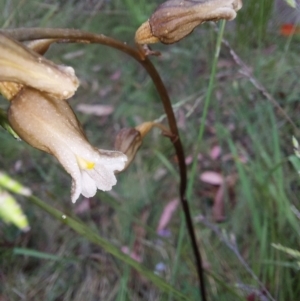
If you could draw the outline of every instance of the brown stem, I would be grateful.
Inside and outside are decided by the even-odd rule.
[[[181,142],[175,117],[167,90],[161,78],[153,64],[144,54],[140,49],[136,49],[126,44],[101,34],[100,35],[73,29],[61,29],[22,28],[16,29],[0,30],[0,32],[4,33],[19,41],[25,41],[43,39],[55,39],[59,42],[73,43],[97,43],[112,47],[126,53],[137,61],[143,66],[150,76],[155,86],[162,101],[165,112],[166,113],[170,129],[172,133],[176,138],[171,139],[175,149],[178,160],[180,179],[180,198],[186,221],[189,235],[191,240],[192,248],[195,256],[201,296],[203,301],[207,301],[205,286],[203,269],[201,255],[197,243],[196,237],[188,203],[185,195],[186,191],[187,177],[185,159],[183,147]]]

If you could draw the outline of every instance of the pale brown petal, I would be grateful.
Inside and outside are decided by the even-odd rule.
[[[90,145],[73,111],[67,102],[29,87],[25,87],[12,99],[8,114],[9,120],[12,127],[24,141],[36,148],[54,155],[64,168],[72,177],[72,185],[71,194],[72,202],[76,201],[80,194],[89,197],[94,196],[98,188],[104,191],[111,190],[112,186],[117,182],[115,175],[116,170],[120,171],[124,168],[127,157],[121,152],[113,151],[99,150]]]
[[[39,90],[56,96],[62,99],[66,99],[72,96],[75,92],[79,84],[79,82],[72,67],[62,66],[56,65],[50,61],[39,55],[22,44],[0,33],[0,81],[14,82],[35,88]]]
[[[171,44],[180,40],[191,33],[195,27],[207,21],[217,21],[222,19],[231,20],[236,17],[236,13],[242,6],[242,0],[169,0],[160,5],[151,16],[147,22],[143,23],[136,33],[135,39],[138,44],[142,44],[155,43],[159,41],[166,44]]]

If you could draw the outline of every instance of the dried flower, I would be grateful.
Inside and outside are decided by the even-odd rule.
[[[81,193],[86,197],[91,197],[95,195],[97,188],[104,191],[109,191],[116,182],[114,171],[119,171],[123,169],[127,158],[123,153],[116,151],[98,150],[90,145],[73,111],[66,101],[41,92],[32,88],[24,87],[11,101],[8,116],[11,126],[22,139],[37,149],[47,152],[54,155],[73,179],[71,193],[72,202],[76,201]]]
[[[116,137],[114,146],[116,150],[120,151],[126,155],[128,159],[124,168],[124,170],[130,165],[142,143],[142,138],[140,132],[134,128],[125,128],[120,130]]]
[[[115,142],[115,149],[125,154],[128,159],[124,168],[123,171],[130,165],[134,158],[138,150],[142,144],[144,138],[153,127],[156,127],[162,130],[163,134],[167,136],[171,137],[172,135],[168,129],[162,124],[151,121],[149,122],[145,122],[141,124],[134,128],[125,128],[120,130],[116,137]]]
[[[79,82],[72,67],[56,65],[22,44],[12,39],[1,33],[0,34],[0,50],[1,54],[0,63],[0,81],[12,82],[32,87],[39,90],[52,94],[61,99],[66,99],[72,96],[75,92],[79,84]]]
[[[191,33],[195,27],[207,21],[217,21],[221,19],[231,20],[236,17],[236,13],[242,6],[242,0],[173,0],[169,0],[160,5],[151,16],[149,20],[142,24],[135,34],[135,39],[138,44],[147,44],[161,42],[167,44],[175,43]]]

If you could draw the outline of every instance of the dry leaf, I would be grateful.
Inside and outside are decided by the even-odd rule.
[[[222,185],[224,181],[224,179],[222,175],[220,173],[212,171],[204,171],[200,176],[200,180],[206,183],[214,185]]]
[[[220,146],[219,145],[215,145],[214,148],[213,146],[210,152],[210,156],[212,160],[216,160],[221,154],[222,151]]]
[[[90,211],[91,206],[90,205],[90,200],[88,198],[84,198],[81,202],[78,203],[74,211],[77,214],[82,214],[88,211]]]
[[[106,116],[112,114],[113,110],[114,112],[114,107],[110,105],[93,105],[83,104],[79,104],[76,108],[77,111],[90,115],[101,116]]]
[[[178,199],[174,199],[176,200],[173,200],[166,205],[160,218],[158,226],[156,231],[159,232],[165,229],[169,223],[171,219],[179,204],[179,203]]]
[[[130,256],[131,258],[140,263],[142,262],[142,257],[134,251],[134,250],[130,252],[130,248],[129,250],[128,246],[122,246],[121,249],[122,252]]]
[[[217,191],[214,198],[214,202],[213,206],[212,211],[213,220],[216,222],[223,222],[225,219],[224,197],[225,189],[224,184],[220,186]]]
[[[118,70],[114,72],[110,77],[111,80],[116,81],[119,79],[120,79],[121,75],[121,70]]]

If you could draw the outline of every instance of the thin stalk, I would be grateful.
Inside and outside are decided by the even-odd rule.
[[[201,123],[196,143],[196,147],[194,155],[192,168],[187,190],[187,199],[191,199],[192,195],[193,187],[195,181],[197,169],[197,155],[199,152],[204,132],[206,119],[214,85],[217,66],[222,40],[226,22],[225,21],[221,21],[219,33],[218,34],[216,46],[212,67],[209,83],[204,105],[203,111],[201,119]],[[177,254],[180,254],[183,244],[184,233],[185,233],[184,229],[184,225],[185,224],[181,223],[177,247]],[[176,264],[178,261],[179,257],[176,257],[175,263],[175,267],[177,266]],[[207,294],[204,292],[205,296]],[[174,275],[171,276],[175,277]]]
[[[178,237],[178,241],[176,249],[175,259],[174,262],[174,266],[172,270],[171,279],[170,283],[173,287],[175,281],[178,270],[179,265],[179,261],[182,248],[184,240],[183,241],[185,230],[185,225],[182,214],[180,216],[180,221],[181,219],[180,225]],[[169,292],[168,301],[171,301],[173,297],[173,293],[171,292]]]
[[[196,147],[193,158],[193,162],[191,171],[191,175],[189,179],[187,190],[187,198],[190,199],[192,195],[192,192],[196,176],[197,168],[197,156],[200,150],[200,146],[202,142],[208,110],[211,100],[212,93],[214,88],[216,71],[217,69],[217,64],[221,47],[226,21],[222,20],[220,23],[220,28],[218,34],[215,51],[214,57],[212,65],[209,83],[207,92],[206,96],[199,130],[196,142]]]
[[[188,202],[185,195],[187,182],[187,177],[185,159],[183,148],[180,138],[176,121],[169,96],[165,86],[158,72],[150,60],[144,54],[140,49],[136,49],[126,44],[111,38],[104,35],[100,35],[73,29],[52,29],[30,28],[19,28],[21,29],[3,30],[0,31],[19,41],[24,41],[42,39],[57,39],[57,42],[76,43],[94,43],[101,44],[115,48],[129,55],[141,64],[149,74],[154,84],[161,99],[168,121],[170,129],[173,135],[171,139],[175,149],[178,161],[180,180],[180,198],[187,226],[188,231],[191,241],[193,252],[195,257],[198,276],[200,293],[203,301],[207,300],[206,295],[203,269],[201,255],[198,247]]]

